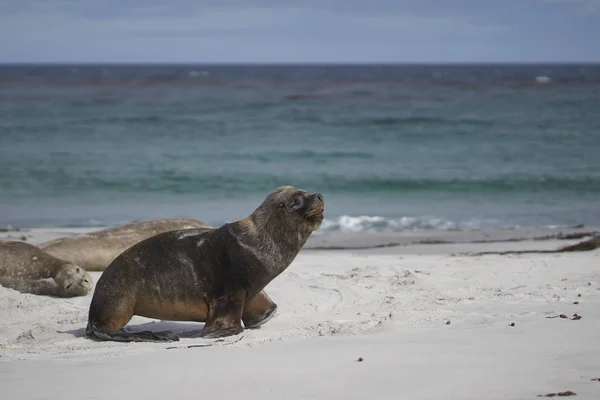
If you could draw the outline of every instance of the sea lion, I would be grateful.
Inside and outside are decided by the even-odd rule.
[[[271,192],[257,209],[247,217],[212,230],[196,229],[173,231],[160,234],[136,244],[117,257],[106,269],[98,281],[90,306],[86,331],[88,337],[104,340],[125,341],[175,341],[179,338],[171,332],[128,332],[123,329],[134,315],[158,319],[205,322],[201,335],[211,338],[237,334],[243,331],[242,322],[248,309],[252,307],[254,298],[270,282],[289,266],[313,231],[321,225],[323,219],[324,201],[320,193],[311,194],[287,185]]]
[[[134,223],[75,236],[61,238],[44,243],[38,246],[49,254],[76,264],[90,271],[102,271],[121,253],[136,243],[160,233],[182,229],[197,228],[213,228],[204,222],[192,219],[162,219]]]
[[[62,260],[44,252],[35,246],[22,242],[0,241],[0,285],[26,293],[64,297],[84,296],[92,289],[93,281],[90,275],[82,268],[68,261]]]
[[[88,270],[95,271],[103,271],[117,256],[130,247],[139,242],[160,233],[171,231],[196,228],[209,229],[215,228],[201,221],[190,219],[161,219],[133,223],[80,235],[62,238],[44,243],[40,246],[44,251],[54,256],[82,266]],[[244,317],[244,322],[247,328],[257,328],[270,320],[275,314],[277,306],[264,291],[256,296],[249,305]]]

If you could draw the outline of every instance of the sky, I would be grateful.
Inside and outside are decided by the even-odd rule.
[[[297,0],[209,0],[0,0],[0,63],[367,63],[548,62],[600,62],[600,0]]]

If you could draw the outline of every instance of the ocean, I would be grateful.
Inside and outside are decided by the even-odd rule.
[[[324,66],[184,65],[0,65],[0,228],[112,226],[138,220],[175,217],[197,218],[216,225],[250,214],[271,190],[284,184],[324,194],[326,219],[320,231],[359,232],[591,225],[600,227],[600,65],[328,65]]]

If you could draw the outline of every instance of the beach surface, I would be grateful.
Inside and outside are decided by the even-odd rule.
[[[474,254],[493,251],[554,250],[586,239],[589,228],[564,229],[422,232],[379,234],[315,234],[288,269],[265,288],[279,306],[277,315],[261,328],[219,340],[204,339],[193,333],[203,327],[200,323],[169,322],[136,317],[128,324],[131,330],[173,330],[183,336],[178,343],[124,343],[92,341],[84,337],[88,307],[92,296],[62,299],[24,294],[0,287],[0,399],[60,398],[71,399],[206,397],[364,399],[532,399],[540,395],[572,391],[577,399],[600,399],[600,250],[566,253]],[[91,231],[92,227],[72,229],[35,229],[0,232],[0,240],[24,240],[34,245],[58,237]],[[91,272],[96,282],[101,273]]]

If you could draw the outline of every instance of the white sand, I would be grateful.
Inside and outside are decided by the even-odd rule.
[[[516,255],[454,256],[447,253],[490,249],[558,247],[573,241],[482,244],[419,246],[364,250],[303,250],[289,269],[267,287],[267,291],[280,307],[277,316],[261,328],[219,341],[192,337],[170,344],[96,342],[83,337],[91,295],[72,299],[59,299],[23,294],[0,287],[0,400],[46,398],[76,399],[196,397],[215,396],[226,399],[241,396],[250,398],[399,399],[530,399],[537,395],[570,390],[577,393],[576,399],[600,399],[600,375],[600,252]],[[188,331],[200,329],[203,324],[154,321],[136,316],[129,325],[136,329]],[[39,243],[65,231],[37,230],[26,232],[31,243]],[[545,317],[576,313],[584,317],[578,320]],[[186,347],[211,343],[212,347]]]

